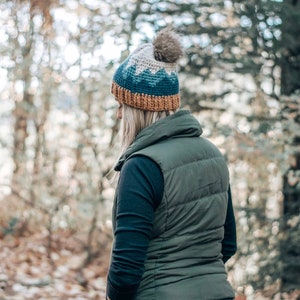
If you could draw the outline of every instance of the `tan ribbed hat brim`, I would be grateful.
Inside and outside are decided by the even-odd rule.
[[[180,104],[180,95],[178,94],[163,96],[150,95],[137,93],[132,93],[131,91],[124,88],[120,86],[115,82],[113,80],[111,88],[111,93],[115,96],[116,100],[129,106],[144,110],[155,111],[162,111],[175,110],[179,108]]]

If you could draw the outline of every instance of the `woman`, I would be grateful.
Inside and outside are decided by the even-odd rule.
[[[183,52],[178,35],[166,28],[159,33],[153,43],[142,45],[127,58],[115,72],[111,90],[119,104],[118,116],[122,121],[123,151],[114,170],[120,171],[113,211],[113,220],[114,240],[110,266],[107,281],[107,299],[115,300],[140,299],[150,300],[189,299],[193,300],[224,299],[234,299],[234,293],[228,281],[224,263],[236,252],[236,238],[235,223],[229,186],[229,174],[224,158],[214,145],[201,136],[202,130],[197,120],[186,110],[179,110],[180,102],[178,76],[176,71],[177,63]]]

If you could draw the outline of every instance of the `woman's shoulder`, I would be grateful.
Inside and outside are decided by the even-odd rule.
[[[141,171],[144,173],[148,171],[152,171],[149,173],[155,172],[156,170],[160,172],[161,173],[160,167],[158,165],[154,160],[144,155],[136,155],[129,158],[124,165],[124,168],[129,169],[133,169]]]

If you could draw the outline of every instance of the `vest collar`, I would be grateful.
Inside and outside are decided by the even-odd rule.
[[[201,126],[194,116],[187,110],[180,110],[172,115],[162,119],[145,128],[138,134],[133,142],[127,149],[123,155],[122,155],[114,169],[116,171],[120,171],[125,161],[134,153],[149,146],[162,141],[169,139],[181,137],[196,137],[202,135],[202,130]]]

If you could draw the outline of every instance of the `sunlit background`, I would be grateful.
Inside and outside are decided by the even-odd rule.
[[[181,36],[185,52],[179,67],[183,108],[190,109],[203,126],[205,136],[214,142],[221,150],[228,162],[238,234],[238,252],[226,265],[238,299],[300,299],[300,233],[299,229],[300,179],[300,1],[252,0],[248,1],[152,0],[80,0],[60,0],[2,1],[0,3],[0,260],[0,299],[104,299],[111,238],[110,214],[114,191],[111,172],[118,155],[118,124],[116,120],[116,102],[110,94],[111,77],[117,65],[142,42],[150,42],[158,30],[169,25],[173,26]]]

